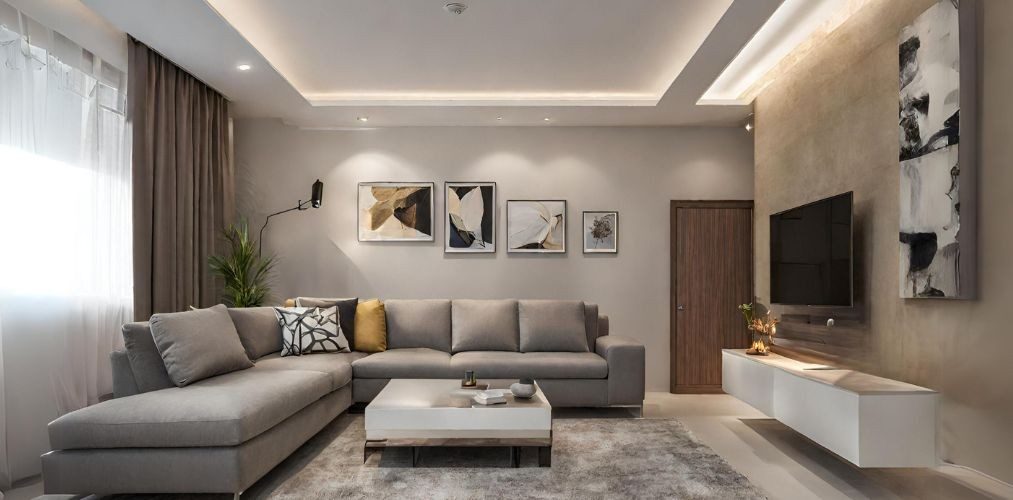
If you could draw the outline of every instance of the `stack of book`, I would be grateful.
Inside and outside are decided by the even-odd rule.
[[[490,405],[504,403],[507,401],[503,390],[485,390],[477,393],[473,396],[473,400],[477,403],[484,405]]]

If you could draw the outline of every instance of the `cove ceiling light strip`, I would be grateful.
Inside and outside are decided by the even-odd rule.
[[[444,106],[639,106],[655,106],[663,94],[621,93],[490,93],[485,94],[458,92],[454,93],[309,93],[303,95],[312,106],[431,106],[437,105]]]
[[[785,0],[698,100],[697,105],[748,105],[762,87],[756,88],[758,83],[783,59],[817,32],[829,33],[847,17],[838,15],[847,7],[855,0]]]

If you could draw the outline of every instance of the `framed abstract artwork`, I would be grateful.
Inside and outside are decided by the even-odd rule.
[[[936,3],[901,31],[899,42],[899,78],[900,202],[899,206],[900,280],[900,296],[904,298],[970,298],[974,289],[975,200],[975,132],[974,63],[976,56],[973,22],[975,11],[963,12],[972,3],[944,0]]]
[[[363,242],[404,241],[434,241],[434,182],[364,182],[358,184],[358,219],[358,240]]]
[[[566,253],[566,200],[508,200],[506,205],[507,219],[507,240],[509,253]]]
[[[582,227],[583,253],[617,253],[618,233],[618,211],[583,211]]]
[[[496,227],[495,223],[496,199],[496,184],[492,182],[445,182],[445,253],[495,253]]]

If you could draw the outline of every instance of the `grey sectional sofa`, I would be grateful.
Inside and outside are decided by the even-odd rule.
[[[234,493],[244,491],[355,402],[369,402],[393,378],[461,378],[466,370],[474,370],[480,379],[535,378],[554,407],[643,406],[645,377],[644,346],[630,339],[609,335],[607,317],[599,314],[597,305],[568,301],[389,300],[385,301],[388,350],[380,353],[313,354],[282,357],[280,328],[271,307],[228,310],[248,356],[255,361],[255,366],[179,387],[172,385],[146,322],[124,325],[125,351],[111,353],[115,398],[62,416],[48,425],[52,451],[42,456],[44,486],[46,494],[181,493]]]

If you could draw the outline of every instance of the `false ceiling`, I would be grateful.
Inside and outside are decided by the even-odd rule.
[[[738,125],[750,113],[749,105],[701,106],[696,102],[783,1],[780,0],[463,0],[468,8],[459,15],[447,12],[444,0],[82,0],[111,23],[155,49],[226,95],[233,103],[236,117],[275,117],[306,128],[442,125]]]
[[[699,47],[732,0],[604,0],[473,0],[462,14],[447,13],[442,0],[384,0],[358,1],[302,0],[294,4],[268,0],[209,0],[209,4],[248,40],[313,105],[346,105],[382,103],[416,105],[655,105]]]

